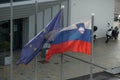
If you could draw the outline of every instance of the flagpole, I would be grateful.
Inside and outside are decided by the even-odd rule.
[[[10,53],[11,63],[10,66],[11,64],[10,69],[10,76],[11,80],[13,80],[13,0],[11,0],[10,3]]]
[[[35,35],[37,35],[37,16],[38,8],[38,4],[37,0],[35,0]],[[38,73],[37,75],[38,71],[37,73],[38,67],[37,60],[38,60],[36,55],[35,60],[35,80],[39,80],[37,79],[38,77]]]
[[[61,69],[60,74],[60,80],[63,80],[63,74],[62,76],[63,72],[62,74],[63,70],[63,54],[61,54],[61,64],[60,71]]]
[[[91,49],[91,53],[90,62],[91,62],[90,67],[90,80],[93,80],[93,64],[92,64],[94,56],[93,53],[93,34],[94,22],[94,13],[90,14],[93,15],[91,17],[91,21],[92,33],[91,37],[92,41],[92,43],[91,47],[92,45]]]
[[[60,74],[60,80],[63,80],[63,52],[61,55],[61,64],[60,71],[61,69]],[[61,5],[62,18],[62,27],[64,26],[63,22],[64,24],[63,17],[64,17],[63,14],[64,5]]]

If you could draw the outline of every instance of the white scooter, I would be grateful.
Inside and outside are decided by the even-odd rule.
[[[110,23],[108,23],[108,26],[109,28],[106,33],[106,41],[104,42],[108,43],[110,39],[115,39],[115,41],[118,37],[119,32],[119,28],[117,26],[114,28],[111,26],[110,28]]]

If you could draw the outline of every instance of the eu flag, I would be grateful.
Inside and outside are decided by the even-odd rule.
[[[44,44],[51,41],[54,35],[62,28],[62,23],[61,25],[62,20],[61,22],[62,18],[62,14],[61,9],[57,14],[47,25],[44,29],[40,32],[31,40],[22,48],[22,51],[19,59],[17,63],[18,64],[25,63],[23,64],[28,64],[40,51],[43,47]]]

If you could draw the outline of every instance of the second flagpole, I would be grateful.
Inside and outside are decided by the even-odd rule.
[[[38,8],[38,4],[37,0],[35,0],[35,35],[37,35],[37,18]],[[37,73],[38,67],[37,60],[38,60],[36,55],[35,60],[35,80],[39,80],[37,79],[38,77],[38,73],[37,75],[38,71]]]

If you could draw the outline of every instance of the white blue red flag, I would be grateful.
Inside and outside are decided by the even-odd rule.
[[[86,54],[91,54],[91,44],[92,46],[91,41],[92,41],[91,34],[92,36],[91,24],[91,20],[86,20],[88,21],[79,22],[68,27],[63,28],[60,32],[58,32],[54,38],[54,40],[53,40],[49,49],[46,55],[46,60],[49,60],[53,54],[61,54],[65,52],[78,52]]]

